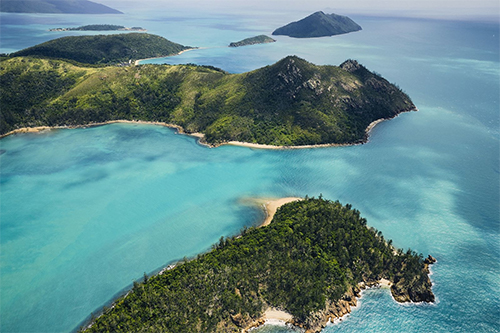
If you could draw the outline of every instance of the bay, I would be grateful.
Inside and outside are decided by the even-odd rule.
[[[411,97],[420,110],[377,125],[368,144],[358,146],[297,150],[269,151],[227,146],[211,149],[198,145],[194,138],[176,134],[172,129],[150,125],[115,124],[100,127],[11,136],[0,140],[0,288],[1,332],[68,332],[78,327],[86,317],[138,280],[172,262],[205,251],[222,236],[233,235],[263,219],[262,211],[243,204],[246,197],[319,196],[351,204],[367,218],[369,225],[380,230],[398,246],[435,256],[439,261],[432,267],[436,305],[402,305],[393,301],[387,289],[365,291],[358,307],[341,323],[327,326],[324,332],[350,331],[387,332],[496,332],[500,330],[499,271],[499,107],[500,71],[498,45],[499,27],[496,23],[352,16],[364,29],[360,32],[329,38],[298,40],[280,36],[277,43],[235,49],[224,47],[231,42],[270,31],[302,13],[288,12],[272,15],[257,12],[229,14],[189,12],[179,9],[166,14],[141,11],[123,16],[90,17],[80,16],[1,14],[1,52],[11,52],[63,34],[46,31],[53,27],[103,23],[140,26],[184,45],[208,47],[148,63],[193,63],[213,65],[235,74],[268,65],[291,53],[317,64],[339,64],[350,57],[401,86]],[[260,331],[277,333],[287,329],[267,326]]]

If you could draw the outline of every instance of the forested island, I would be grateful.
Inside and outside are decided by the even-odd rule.
[[[168,56],[175,54],[191,48],[170,41],[160,36],[144,33],[129,33],[127,34],[97,35],[91,36],[69,36],[56,39],[10,54],[14,57],[23,56],[33,56],[45,58],[63,59],[88,64],[98,64],[107,65],[139,59]]]
[[[367,140],[367,128],[374,121],[393,118],[400,113],[416,109],[410,98],[398,87],[353,60],[346,61],[339,66],[318,66],[295,56],[289,56],[272,65],[243,74],[229,74],[217,68],[192,65],[144,65],[128,67],[94,67],[58,60],[27,57],[4,57],[0,64],[0,135],[23,127],[51,126],[78,126],[117,120],[139,120],[174,124],[187,133],[204,133],[204,142],[214,146],[234,141],[281,146],[296,146],[326,144],[348,144],[361,143]],[[75,50],[75,59],[103,60],[91,48],[83,51]],[[46,50],[51,48],[35,46],[32,50]],[[184,48],[179,46],[169,51],[174,52]],[[138,53],[126,51],[127,56],[136,55]],[[148,34],[135,34],[143,38]],[[88,56],[79,52],[92,52]],[[63,56],[61,52],[53,56]]]
[[[244,39],[240,41],[236,42],[231,42],[228,47],[238,47],[250,45],[259,44],[272,43],[277,41],[265,35],[260,35],[253,37]]]
[[[303,19],[296,22],[293,22],[286,25],[275,30],[271,35],[284,35],[297,38],[307,38],[331,36],[362,30],[361,26],[360,26],[348,17],[334,14],[326,14],[322,11],[318,11]]]
[[[130,27],[130,28],[123,26],[119,25],[103,24],[94,24],[92,25],[88,25],[72,28],[71,27],[67,28],[53,28],[48,30],[51,31],[145,31],[147,30],[141,27]]]
[[[86,0],[0,0],[0,12],[25,13],[41,13],[64,14],[124,14],[117,10],[101,4]]]
[[[350,312],[350,305],[354,305],[362,287],[373,284],[383,278],[392,282],[391,291],[398,301],[434,302],[428,266],[436,260],[430,256],[424,260],[423,256],[410,250],[405,252],[392,246],[392,242],[384,239],[381,232],[367,226],[367,221],[352,206],[326,200],[320,196],[286,204],[277,211],[270,225],[260,228],[244,229],[241,235],[220,240],[209,253],[198,255],[195,260],[181,262],[158,275],[150,277],[144,276],[143,282],[134,282],[133,288],[127,295],[116,300],[111,308],[103,310],[103,314],[97,318],[93,317],[90,324],[81,329],[86,332],[241,332],[262,323],[262,314],[269,308],[279,309],[293,315],[292,324],[305,328],[309,332],[319,332],[328,321]]]

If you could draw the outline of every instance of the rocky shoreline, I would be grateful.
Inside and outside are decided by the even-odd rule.
[[[327,302],[325,309],[312,314],[305,322],[300,322],[294,319],[282,322],[288,324],[305,329],[305,333],[318,333],[322,331],[329,322],[334,322],[341,319],[346,315],[351,313],[353,307],[357,306],[358,298],[361,298],[361,291],[370,288],[379,287],[383,285],[390,288],[392,296],[398,303],[415,302],[424,302],[431,303],[435,301],[435,297],[431,289],[432,285],[429,276],[429,266],[436,262],[435,258],[430,255],[425,259],[423,271],[426,275],[426,280],[423,286],[415,289],[404,287],[401,280],[396,283],[384,279],[377,281],[367,281],[361,282],[355,287],[348,290],[341,299],[336,302]],[[241,332],[246,333],[253,329],[266,324],[266,318],[263,316],[256,320],[244,319],[240,317],[233,318],[233,323],[242,328]]]

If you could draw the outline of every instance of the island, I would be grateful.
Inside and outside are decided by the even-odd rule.
[[[25,13],[42,13],[65,14],[124,14],[117,10],[101,4],[86,0],[2,0],[0,3],[0,12]]]
[[[284,35],[296,38],[307,38],[331,36],[362,30],[361,26],[360,26],[348,17],[334,14],[326,14],[322,11],[318,11],[303,19],[288,24],[275,30],[271,35]]]
[[[59,31],[57,32],[64,31],[145,31],[147,30],[141,27],[130,27],[130,28],[119,25],[101,24],[94,24],[92,25],[88,25],[72,28],[57,28],[49,29],[49,31]]]
[[[435,300],[429,275],[429,266],[436,260],[429,255],[426,259],[412,250],[405,251],[392,247],[392,241],[387,241],[380,231],[367,226],[367,222],[352,205],[326,200],[321,197],[295,200],[280,207],[268,226],[245,228],[240,235],[220,239],[208,253],[201,254],[192,260],[184,260],[166,268],[157,275],[149,277],[145,274],[143,280],[134,282],[133,287],[125,296],[119,298],[108,308],[104,308],[100,316],[92,316],[91,321],[80,329],[84,332],[204,332],[244,332],[265,322],[265,318],[280,318],[305,329],[307,333],[320,332],[328,322],[350,312],[363,288],[381,284],[388,285],[396,301],[431,302]]]
[[[410,98],[400,88],[353,60],[347,60],[339,66],[318,66],[296,56],[289,56],[271,65],[242,74],[229,74],[217,68],[193,65],[144,65],[124,67],[111,66],[99,67],[54,59],[41,58],[41,54],[49,54],[55,57],[74,56],[73,60],[97,62],[112,60],[104,51],[90,48],[76,49],[73,54],[62,52],[46,52],[52,48],[35,47],[17,54],[32,54],[38,57],[11,56],[0,60],[0,136],[28,128],[89,126],[114,121],[146,121],[176,127],[181,132],[201,136],[200,142],[214,147],[224,144],[245,144],[260,148],[308,147],[322,145],[342,145],[361,144],[368,140],[369,131],[376,123],[416,109]],[[112,52],[118,51],[119,57],[114,60],[141,56],[148,48],[119,48],[115,42]],[[152,53],[176,52],[186,48],[177,46],[163,51],[152,48]],[[76,36],[56,42],[71,41]],[[103,36],[91,36],[87,38],[106,38]],[[117,40],[128,35],[116,35]],[[142,38],[147,34],[136,34]]]
[[[244,39],[240,41],[236,42],[231,42],[228,47],[238,47],[250,45],[259,44],[272,43],[277,41],[265,35],[260,35],[258,36]]]
[[[158,57],[162,57],[177,54],[191,48],[170,41],[160,36],[143,33],[129,33],[127,34],[95,35],[93,36],[69,36],[56,39],[16,52],[10,55],[15,57],[22,56],[33,56],[47,58],[63,59],[88,64],[101,65],[122,63],[137,59]]]

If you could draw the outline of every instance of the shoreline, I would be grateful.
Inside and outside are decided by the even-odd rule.
[[[139,66],[141,61],[143,61],[157,59],[176,56],[183,54],[182,53],[198,49],[201,49],[198,47],[193,47],[181,51],[175,54],[173,54],[165,56],[155,57],[140,59],[134,61],[134,65],[137,66]]]
[[[262,326],[267,325],[285,326],[289,325],[305,329],[305,333],[314,333],[321,332],[328,324],[336,324],[340,322],[348,315],[352,312],[352,308],[358,307],[358,301],[362,296],[364,290],[375,288],[390,289],[393,282],[383,278],[377,281],[361,282],[355,287],[347,291],[341,299],[334,303],[329,303],[325,309],[314,314],[319,320],[314,327],[306,329],[302,323],[298,323],[288,312],[270,307],[266,309],[261,317],[251,323],[241,331],[247,333]]]
[[[187,135],[195,137],[201,140],[205,135],[202,133],[186,133],[182,127],[178,125],[162,122],[149,121],[137,120],[112,120],[108,121],[95,123],[90,123],[83,125],[48,126],[24,127],[13,130],[4,134],[0,135],[0,139],[8,136],[17,134],[34,133],[39,133],[52,130],[67,129],[74,129],[89,128],[119,123],[133,124],[156,125],[176,129],[179,134]],[[202,142],[197,142],[203,146],[213,147],[209,145]]]
[[[311,315],[316,319],[307,325],[303,322],[298,321],[288,312],[282,309],[267,306],[261,316],[254,320],[248,321],[241,326],[241,333],[247,333],[255,329],[265,325],[286,326],[292,326],[304,329],[306,333],[320,333],[328,324],[335,324],[341,322],[345,317],[351,313],[353,308],[358,306],[358,301],[362,296],[364,290],[375,288],[388,289],[391,295],[392,299],[398,303],[407,303],[397,299],[392,291],[393,282],[384,278],[374,281],[361,281],[354,286],[350,286],[342,297],[334,302],[327,301],[325,309],[316,312]],[[246,198],[241,198],[240,204],[248,204],[263,207],[266,213],[266,219],[257,228],[263,227],[269,225],[278,209],[287,203],[304,200],[303,198],[295,197],[269,198],[248,197]],[[179,261],[166,266],[153,275],[161,275],[170,270],[174,269],[182,261]],[[112,299],[109,307],[112,309],[119,300],[127,297],[130,293],[130,289],[122,296]],[[429,266],[437,261],[429,255],[426,264],[426,268],[429,275]],[[89,328],[95,323],[86,318],[81,326]],[[104,310],[102,310],[97,317],[98,318],[104,314]],[[242,237],[240,233],[236,238]]]
[[[53,130],[54,129],[69,129],[88,128],[107,125],[116,123],[145,124],[157,125],[176,129],[178,133],[198,138],[197,143],[210,148],[215,148],[227,145],[256,149],[280,150],[291,149],[308,149],[317,148],[340,147],[347,147],[365,144],[369,142],[369,134],[379,123],[396,118],[403,112],[418,111],[418,109],[416,109],[401,112],[401,113],[391,118],[384,118],[378,119],[370,123],[365,130],[365,137],[357,142],[349,143],[339,143],[319,144],[295,146],[279,146],[263,144],[235,141],[230,141],[215,145],[204,142],[205,135],[199,132],[187,133],[182,126],[165,122],[138,120],[125,120],[121,119],[95,123],[90,123],[82,125],[43,126],[27,127],[18,128],[4,134],[0,135],[0,139],[11,135],[29,133],[36,133]],[[194,49],[189,49],[181,52],[185,52]]]
[[[399,113],[393,117],[389,118],[381,118],[374,121],[369,124],[365,130],[365,137],[357,142],[349,143],[338,143],[316,144],[309,145],[291,146],[279,146],[263,144],[243,142],[237,141],[230,141],[217,145],[210,145],[215,148],[220,146],[227,145],[243,147],[257,149],[267,149],[271,150],[288,149],[307,149],[316,148],[339,147],[346,147],[367,144],[369,141],[369,136],[372,130],[379,124],[386,121],[391,120],[397,117],[401,114],[407,112],[418,111],[418,108],[414,108],[414,109],[403,111]]]

